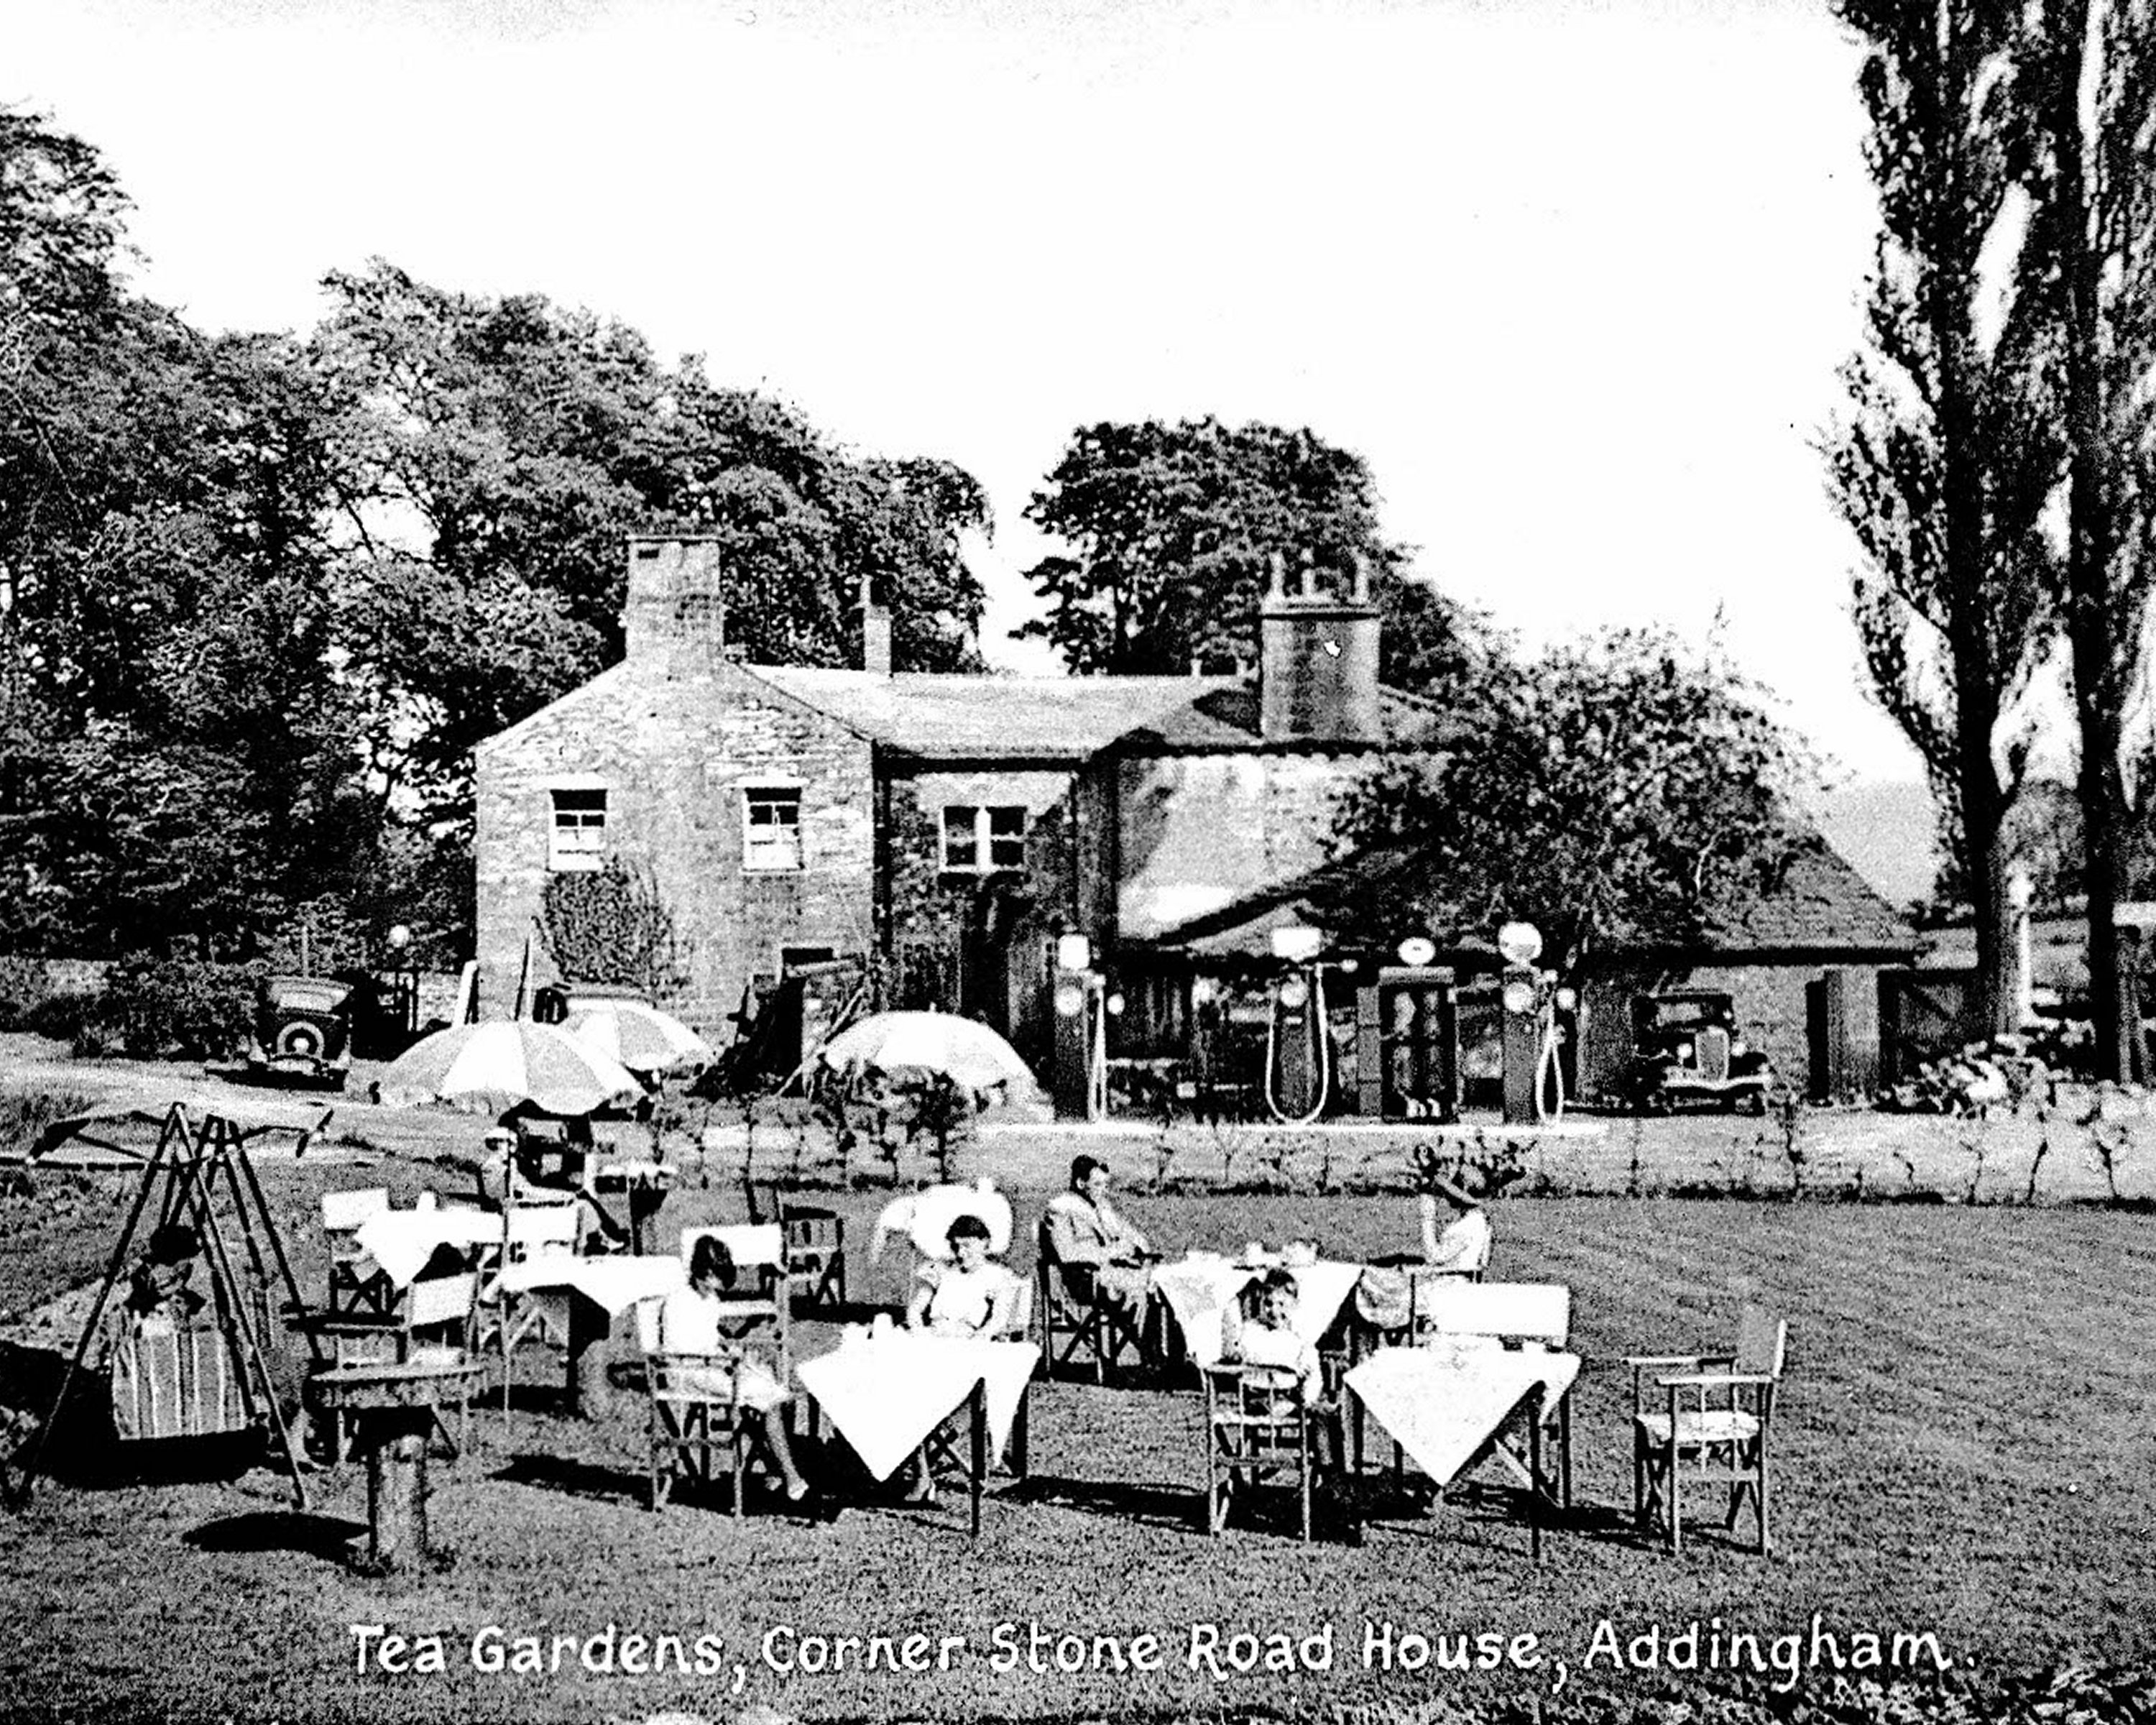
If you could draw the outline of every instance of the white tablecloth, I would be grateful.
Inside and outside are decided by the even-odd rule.
[[[1471,1344],[1380,1349],[1349,1373],[1345,1383],[1373,1417],[1437,1486],[1445,1486],[1475,1459],[1527,1399],[1539,1391],[1542,1405],[1553,1408],[1576,1378],[1582,1361],[1576,1354]]]
[[[1154,1284],[1175,1314],[1189,1358],[1200,1366],[1217,1363],[1222,1356],[1224,1313],[1245,1286],[1261,1272],[1214,1255],[1163,1262],[1154,1267]],[[1298,1296],[1291,1328],[1314,1348],[1354,1288],[1363,1272],[1360,1266],[1323,1260],[1310,1266],[1286,1266],[1297,1284]]]
[[[903,1464],[942,1420],[962,1406],[977,1383],[986,1382],[988,1420],[993,1455],[1002,1455],[1039,1353],[1033,1344],[900,1330],[880,1336],[850,1332],[836,1349],[798,1366],[798,1378],[877,1480],[886,1479]]]
[[[397,1287],[408,1286],[442,1245],[452,1245],[466,1251],[478,1245],[501,1245],[504,1236],[504,1220],[499,1213],[464,1208],[439,1207],[381,1210],[362,1223],[355,1234],[356,1245]]]
[[[638,1302],[662,1297],[686,1285],[686,1268],[680,1256],[673,1255],[583,1256],[567,1253],[542,1253],[504,1269],[501,1279],[504,1288],[519,1294],[542,1289],[574,1289],[604,1310],[610,1320]]]

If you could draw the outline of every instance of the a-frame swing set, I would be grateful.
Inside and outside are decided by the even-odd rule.
[[[246,1140],[268,1131],[299,1131],[300,1150],[330,1118],[326,1113],[309,1129],[266,1126],[247,1127],[213,1112],[192,1121],[185,1105],[175,1102],[160,1117],[141,1111],[74,1117],[58,1122],[42,1134],[30,1157],[33,1163],[70,1139],[142,1162],[133,1199],[50,1409],[33,1439],[8,1497],[18,1508],[28,1502],[49,1440],[95,1338],[116,1286],[126,1272],[137,1241],[165,1224],[186,1224],[198,1235],[211,1275],[211,1306],[249,1425],[267,1427],[301,1511],[310,1507],[299,1455],[266,1359],[273,1322],[305,1310],[295,1276],[246,1148]],[[90,1129],[120,1121],[159,1125],[156,1145],[145,1158],[140,1147],[94,1136]],[[322,1362],[320,1343],[311,1335],[307,1343],[317,1365]],[[272,1310],[272,1289],[283,1295]],[[145,1230],[155,1199],[156,1214]]]

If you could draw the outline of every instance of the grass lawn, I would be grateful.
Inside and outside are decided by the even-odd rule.
[[[1624,1639],[1698,1620],[1774,1635],[1933,1631],[1955,1665],[2004,1676],[2069,1657],[2121,1665],[2156,1656],[2156,1472],[2150,1469],[2156,1236],[2148,1216],[2086,1208],[1930,1207],[1568,1198],[1501,1203],[1496,1276],[1568,1282],[1585,1368],[1574,1397],[1578,1512],[1532,1568],[1517,1504],[1498,1482],[1421,1517],[1404,1512],[1306,1548],[1272,1523],[1205,1538],[1198,1522],[1200,1402],[1189,1387],[1034,1386],[1031,1481],[993,1492],[978,1543],[966,1539],[962,1512],[850,1497],[826,1519],[689,1504],[653,1517],[642,1506],[642,1409],[630,1399],[593,1423],[535,1407],[480,1420],[474,1451],[434,1473],[434,1532],[455,1556],[444,1571],[383,1583],[346,1568],[341,1539],[366,1522],[364,1475],[351,1469],[320,1484],[312,1517],[293,1517],[282,1481],[259,1470],[235,1482],[43,1486],[27,1515],[0,1524],[0,1713],[9,1718],[583,1719],[729,1714],[755,1698],[803,1717],[1048,1717],[1168,1711],[1206,1717],[1546,1693],[1562,1656],[1575,1689],[1732,1688],[1727,1676],[1582,1668],[1605,1618]],[[1722,1336],[1747,1293],[1789,1314],[1791,1369],[1777,1420],[1777,1556],[1763,1562],[1710,1525],[1676,1558],[1630,1530],[1627,1353],[1705,1345]],[[1409,1244],[1413,1210],[1401,1197],[1137,1197],[1130,1206],[1169,1250],[1316,1234],[1331,1257],[1381,1255]],[[44,1173],[0,1203],[13,1251],[0,1265],[0,1312],[25,1310],[96,1269],[120,1214],[114,1177]],[[722,1637],[718,1676],[592,1674],[475,1671],[474,1638],[599,1635]],[[1536,1635],[1544,1665],[1459,1676],[1366,1669],[1365,1620],[1424,1633]],[[1117,1676],[996,1670],[997,1625],[1163,1640],[1165,1671]],[[966,1638],[949,1671],[774,1673],[761,1651],[783,1656],[805,1637],[879,1632]],[[1183,1659],[1194,1624],[1301,1638],[1332,1626],[1331,1669],[1216,1676]],[[307,1276],[321,1275],[311,1218],[321,1189],[390,1178],[408,1196],[424,1170],[274,1162],[261,1168]],[[444,1672],[359,1672],[352,1625],[444,1638]],[[717,1188],[678,1192],[663,1218],[670,1225],[733,1210],[733,1194]],[[855,1294],[896,1300],[901,1273],[888,1260]],[[860,1245],[880,1194],[841,1199]],[[1038,1213],[1039,1192],[1019,1194],[1020,1235]],[[804,1326],[802,1353],[830,1340]]]

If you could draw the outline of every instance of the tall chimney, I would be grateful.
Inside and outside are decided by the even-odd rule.
[[[1268,590],[1260,608],[1260,734],[1267,741],[1303,740],[1318,743],[1378,741],[1383,732],[1379,684],[1380,614],[1369,595],[1368,566],[1357,553],[1351,586],[1345,593],[1325,590],[1307,552],[1304,555],[1296,590],[1289,591],[1285,559],[1276,552],[1270,556]]]
[[[863,637],[863,669],[871,675],[890,675],[892,670],[892,617],[888,607],[875,602],[870,575],[864,571],[860,583]]]
[[[719,659],[724,648],[724,604],[719,547],[716,540],[707,536],[637,536],[629,540],[627,581],[623,619],[626,658],[696,665]]]

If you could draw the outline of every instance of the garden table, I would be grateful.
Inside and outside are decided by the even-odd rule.
[[[429,1440],[442,1407],[466,1402],[483,1389],[485,1373],[480,1363],[460,1358],[349,1365],[316,1373],[309,1380],[310,1393],[322,1409],[352,1420],[356,1445],[367,1462],[371,1568],[387,1573],[431,1556],[426,1513]]]
[[[1224,1255],[1194,1252],[1181,1260],[1164,1261],[1153,1266],[1153,1284],[1175,1316],[1189,1358],[1200,1368],[1219,1363],[1223,1353],[1224,1312],[1248,1283],[1281,1261],[1271,1255],[1258,1260],[1231,1260]],[[1363,1271],[1360,1265],[1321,1260],[1306,1265],[1282,1265],[1296,1281],[1298,1294],[1291,1328],[1314,1348],[1353,1291]]]
[[[443,1245],[454,1246],[468,1257],[484,1246],[499,1249],[504,1239],[505,1222],[501,1213],[459,1206],[422,1206],[407,1209],[388,1209],[376,1213],[360,1225],[355,1235],[356,1245],[397,1288],[409,1286]]]
[[[568,1297],[568,1337],[565,1388],[571,1411],[588,1419],[603,1413],[613,1397],[608,1371],[613,1357],[613,1327],[620,1314],[644,1302],[661,1298],[687,1285],[684,1260],[675,1255],[584,1256],[562,1253],[542,1253],[504,1269],[501,1282],[505,1291],[514,1295],[557,1290]]]
[[[1379,1350],[1350,1370],[1345,1387],[1441,1491],[1470,1467],[1494,1455],[1521,1476],[1527,1486],[1532,1545],[1539,1560],[1542,1533],[1541,1505],[1550,1485],[1542,1457],[1543,1433],[1548,1413],[1568,1396],[1582,1364],[1576,1353],[1536,1348],[1514,1349],[1481,1339]],[[1527,1456],[1523,1461],[1503,1442],[1507,1429],[1524,1418]],[[1569,1480],[1561,1477],[1556,1494],[1568,1499]]]
[[[952,1414],[969,1408],[972,1445],[968,1476],[973,1532],[978,1532],[982,1493],[988,1469],[1009,1444],[1039,1353],[1031,1343],[948,1336],[899,1328],[876,1334],[849,1328],[836,1349],[800,1364],[797,1374],[823,1413],[878,1481],[891,1477]]]

